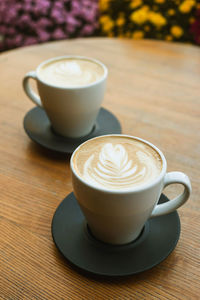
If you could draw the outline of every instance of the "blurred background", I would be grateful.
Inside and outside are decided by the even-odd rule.
[[[0,0],[0,51],[10,50],[18,47],[31,45],[50,41],[81,37],[101,36],[112,37],[123,37],[135,39],[157,39],[171,42],[173,41],[200,45],[200,0],[101,0]]]

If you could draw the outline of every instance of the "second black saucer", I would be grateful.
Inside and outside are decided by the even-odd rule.
[[[178,241],[180,234],[180,221],[177,211],[166,215],[149,219],[145,225],[140,237],[134,242],[124,245],[110,245],[97,240],[96,238],[92,236],[73,193],[71,193],[64,199],[58,207],[54,215],[52,222],[52,235],[56,246],[67,260],[80,269],[93,274],[103,276],[123,276],[136,274],[147,270],[155,266],[164,260],[174,249]],[[168,198],[162,194],[159,201],[161,203],[168,201]]]
[[[24,127],[25,131],[30,138],[35,142],[42,146],[51,150],[63,153],[72,153],[79,145],[87,140],[97,136],[109,134],[117,134],[121,133],[121,126],[118,120],[112,113],[105,109],[101,108],[98,115],[96,123],[91,133],[86,136],[79,138],[74,139],[72,138],[66,138],[62,136],[58,135],[53,131],[49,120],[45,112],[42,108],[35,107],[26,114],[24,118]]]

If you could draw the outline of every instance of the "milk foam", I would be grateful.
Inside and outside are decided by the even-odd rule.
[[[79,150],[80,152],[76,159],[79,166],[80,175],[85,181],[94,186],[106,188],[114,190],[128,189],[132,187],[141,185],[154,179],[161,173],[161,159],[157,152],[150,147],[138,142],[135,145],[126,143],[129,141],[122,139],[122,143],[118,143],[106,142],[93,148],[90,154],[90,146],[88,149],[88,154],[84,153],[87,149]],[[82,153],[85,159],[81,160]]]
[[[101,66],[96,63],[89,60],[74,58],[76,59],[68,58],[64,58],[62,59],[53,61],[46,64],[41,67],[39,71],[39,75],[42,80],[50,84],[51,84],[63,87],[70,87],[83,86],[94,82],[100,79],[104,74],[104,70]]]

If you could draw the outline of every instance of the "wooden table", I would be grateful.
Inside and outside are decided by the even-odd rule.
[[[199,283],[200,273],[200,190],[199,186],[200,178],[200,48],[194,46],[153,41],[139,41],[116,39],[103,39],[96,38],[55,42],[13,50],[0,55],[0,105],[0,142],[1,213],[0,242],[1,279],[0,294],[2,299],[149,299],[199,299],[200,291]],[[94,57],[105,63],[109,70],[108,86],[103,106],[114,113],[121,122],[123,133],[141,137],[158,146],[164,153],[168,162],[168,171],[176,170],[186,172],[192,181],[193,191],[189,201],[178,211],[181,221],[181,236],[176,248],[167,259],[149,271],[121,279],[95,278],[78,273],[58,252],[51,237],[51,221],[56,208],[65,196],[72,191],[69,164],[70,156],[58,154],[38,146],[29,139],[23,130],[23,117],[34,105],[28,100],[22,89],[22,78],[25,73],[36,68],[39,63],[49,58],[66,54],[76,54]],[[166,189],[165,193],[170,197],[178,193],[181,189],[177,184]]]

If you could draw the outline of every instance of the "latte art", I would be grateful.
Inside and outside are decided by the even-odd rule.
[[[157,169],[149,158],[147,154],[139,151],[136,154],[138,158],[139,164],[128,158],[128,154],[125,149],[122,145],[118,144],[114,146],[109,143],[104,145],[99,155],[99,159],[94,165],[94,155],[91,155],[85,163],[84,168],[83,176],[86,181],[98,186],[103,186],[116,189],[120,189],[132,186],[133,184],[135,185],[148,178],[152,175],[157,172]]]
[[[129,138],[116,138],[112,137],[111,142],[104,138],[103,142],[97,144],[98,139],[94,140],[93,145],[88,142],[88,147],[80,148],[78,153],[76,156],[76,163],[79,173],[83,180],[94,186],[114,190],[120,190],[127,189],[144,184],[156,178],[161,173],[161,159],[157,152],[152,148],[144,143],[128,139]]]
[[[65,59],[56,60],[48,63],[41,67],[39,74],[42,80],[48,83],[63,87],[74,87],[86,85],[94,82],[100,79],[104,75],[104,71],[102,67],[98,64],[94,62],[90,61],[86,59],[82,59],[64,58]]]

